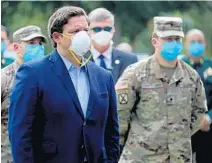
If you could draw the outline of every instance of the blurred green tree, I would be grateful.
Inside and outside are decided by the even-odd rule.
[[[17,29],[24,26],[29,25],[37,25],[41,27],[45,34],[47,34],[47,25],[49,16],[53,13],[56,9],[65,5],[73,5],[81,7],[85,9],[88,13],[92,10],[98,7],[104,7],[111,11],[115,15],[116,21],[116,34],[114,39],[115,45],[122,41],[126,41],[130,43],[133,47],[136,52],[152,53],[152,48],[150,40],[151,36],[152,28],[152,17],[160,15],[166,15],[173,16],[175,15],[182,16],[185,22],[184,28],[186,32],[189,28],[200,28],[205,32],[210,46],[212,43],[212,36],[210,18],[212,10],[212,2],[192,1],[133,1],[2,1],[2,24],[8,27],[11,33]],[[51,51],[51,46],[49,43],[47,47],[47,52]],[[208,53],[212,54],[212,48],[211,45],[208,49]],[[206,25],[205,22],[209,22]]]

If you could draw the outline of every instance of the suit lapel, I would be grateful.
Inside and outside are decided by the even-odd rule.
[[[90,56],[91,54],[92,56],[91,55],[90,61],[94,62],[93,56],[91,53],[91,51],[89,51],[85,54],[85,58],[88,59]]]
[[[95,101],[97,97],[99,92],[98,93],[99,88],[98,90],[98,84],[95,71],[91,62],[88,62],[87,66],[88,70],[88,75],[90,87],[90,93],[88,105],[86,116],[88,118],[91,114],[92,110],[94,107]]]
[[[116,81],[118,76],[119,76],[119,74],[121,67],[121,63],[122,61],[120,56],[118,52],[116,54],[116,50],[114,49],[113,48],[112,55],[112,65],[113,69],[112,72],[114,79],[114,81]]]
[[[79,113],[83,118],[84,119],[83,111],[82,110],[77,94],[72,81],[69,75],[68,71],[65,66],[65,65],[62,60],[62,59],[59,55],[57,51],[55,50],[51,55],[49,59],[53,64],[52,65],[52,70],[54,71],[58,78],[64,86],[73,100]]]

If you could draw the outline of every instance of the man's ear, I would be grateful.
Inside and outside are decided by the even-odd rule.
[[[57,32],[53,32],[52,35],[52,39],[53,39],[55,43],[60,44],[61,42],[61,34],[60,34]]]
[[[19,48],[19,44],[15,43],[13,43],[13,48],[15,52],[19,51],[20,47]]]
[[[152,41],[152,45],[156,48],[157,46],[157,39],[153,37],[151,41]]]

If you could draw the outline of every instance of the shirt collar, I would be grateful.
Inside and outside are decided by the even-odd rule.
[[[195,66],[195,62],[191,59],[189,59],[189,64],[193,66],[194,64]],[[201,64],[201,66],[204,62],[204,58],[201,58],[199,64]]]
[[[69,60],[64,57],[65,56],[60,55],[65,65],[67,70],[69,71],[71,68],[74,68],[77,67],[73,65]],[[85,66],[86,72],[87,70],[87,66],[86,65],[84,66],[79,68],[84,68]],[[83,62],[84,62],[84,60],[86,59],[82,58]]]
[[[109,47],[102,55],[106,58],[104,59],[111,60],[112,56],[112,51],[113,47],[112,46],[112,42]],[[96,50],[92,44],[91,48],[91,52],[94,60],[97,60],[98,58],[101,54],[101,53]]]

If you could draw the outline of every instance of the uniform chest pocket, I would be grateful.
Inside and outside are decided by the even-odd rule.
[[[160,108],[161,100],[163,96],[163,87],[156,87],[155,85],[143,84],[141,90],[140,99],[141,97],[139,104],[138,103],[137,115],[147,122],[148,124],[148,120],[157,119],[158,119],[158,115],[160,114]],[[162,93],[162,97],[161,95]]]
[[[163,93],[163,85],[161,84],[142,84],[141,87],[141,101],[143,102],[147,102],[154,101],[154,103],[159,103],[160,101],[160,94]]]
[[[188,102],[191,103],[191,101],[194,96],[196,89],[196,85],[194,83],[188,82],[190,83],[180,83],[178,88],[176,89],[179,89],[179,95],[180,97],[178,98],[187,98]]]

